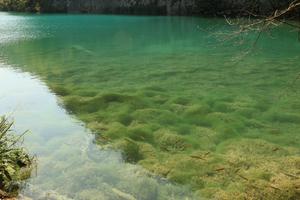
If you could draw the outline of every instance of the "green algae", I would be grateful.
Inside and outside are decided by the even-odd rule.
[[[122,150],[123,155],[124,159],[128,162],[134,163],[138,162],[138,161],[143,159],[141,152],[140,154],[140,149],[139,144],[129,139],[125,138],[125,140],[115,144],[115,147]]]
[[[116,41],[107,35],[119,35],[119,28],[102,21],[100,15],[94,19],[107,28],[108,33],[88,22],[83,32],[79,31],[77,37],[69,38],[76,26],[71,23],[72,19],[66,18],[64,22],[72,28],[61,27],[61,33],[50,24],[58,21],[46,21],[55,36],[20,42],[21,45],[11,44],[6,46],[2,52],[7,58],[6,62],[38,75],[61,100],[64,108],[86,124],[95,134],[99,144],[123,151],[125,161],[139,164],[150,171],[165,177],[174,182],[190,186],[196,193],[207,198],[224,199],[290,199],[299,197],[297,186],[299,178],[299,146],[300,142],[299,93],[285,94],[287,85],[299,71],[299,45],[295,45],[294,34],[284,27],[274,31],[277,41],[263,36],[259,43],[256,54],[248,57],[238,63],[232,61],[232,57],[240,52],[243,46],[220,46],[214,38],[193,29],[202,23],[212,25],[221,21],[213,19],[202,20],[195,18],[173,18],[174,23],[164,18],[156,18],[160,23],[168,25],[166,29],[158,26],[151,17],[134,18],[124,18],[124,23],[130,24],[127,35],[131,45],[124,47],[115,45]],[[217,30],[229,29],[223,21]],[[154,33],[148,27],[157,27],[158,33]],[[292,87],[297,88],[300,82],[296,82]],[[282,47],[283,42],[290,45]],[[142,20],[144,24],[133,20]],[[182,24],[180,20],[187,22]],[[79,196],[85,196],[84,192]]]

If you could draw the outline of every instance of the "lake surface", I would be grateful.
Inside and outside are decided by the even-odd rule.
[[[258,34],[250,33],[229,41],[222,40],[224,32],[229,34],[234,30],[221,19],[205,19],[190,17],[165,17],[90,15],[33,15],[0,13],[0,115],[10,113],[15,120],[15,129],[19,132],[29,129],[31,133],[25,137],[25,145],[38,159],[38,167],[21,194],[37,199],[157,199],[229,198],[237,195],[249,195],[248,180],[261,185],[280,182],[277,174],[299,174],[300,118],[300,63],[300,44],[297,40],[297,33],[287,27],[276,28],[271,34],[263,34],[252,52],[245,54],[252,46]],[[293,181],[286,177],[282,177],[287,181]],[[159,178],[155,175],[168,178]]]

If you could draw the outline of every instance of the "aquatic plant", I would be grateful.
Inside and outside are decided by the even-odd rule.
[[[125,139],[115,144],[116,148],[121,150],[123,154],[124,158],[127,162],[135,163],[142,159],[142,155],[140,152],[140,148],[138,143],[130,139],[126,138]]]
[[[1,117],[0,120],[0,198],[15,196],[17,195],[20,188],[20,184],[22,180],[29,178],[31,172],[31,168],[33,165],[33,158],[23,148],[18,145],[24,134],[18,136],[11,133],[11,127],[13,123],[8,121],[5,117]]]
[[[300,108],[299,104],[300,94],[293,91],[300,87],[300,81],[296,82],[292,90],[285,90],[287,83],[291,81],[299,71],[299,45],[295,45],[294,39],[296,35],[283,27],[274,32],[274,37],[281,38],[277,41],[262,37],[257,53],[237,63],[232,60],[233,55],[240,53],[244,46],[228,44],[221,46],[210,36],[194,30],[200,24],[209,29],[212,25],[221,31],[228,31],[228,27],[218,20],[214,19],[175,18],[169,21],[163,18],[116,18],[123,22],[117,26],[97,16],[93,16],[94,20],[88,21],[89,17],[79,19],[86,25],[78,31],[78,25],[67,17],[63,23],[40,15],[47,28],[45,32],[53,32],[53,36],[3,45],[2,51],[6,62],[13,66],[21,66],[22,70],[38,75],[60,99],[63,107],[77,118],[83,121],[96,136],[96,142],[105,147],[111,147],[121,151],[125,161],[137,164],[156,174],[167,178],[171,181],[189,186],[195,193],[210,199],[265,199],[298,198],[299,160],[300,129],[299,116]],[[118,35],[124,24],[129,35],[135,36],[129,49],[119,45],[115,45],[114,35]],[[70,37],[75,29],[79,33],[74,37]],[[254,37],[250,33],[245,39]],[[95,21],[102,25],[95,26]],[[58,26],[62,31],[57,31]]]
[[[173,133],[167,130],[161,129],[163,130],[158,130],[158,131],[154,133],[156,142],[161,150],[164,151],[173,152],[180,151],[184,151],[187,147],[188,146],[184,138],[181,136],[175,133]]]

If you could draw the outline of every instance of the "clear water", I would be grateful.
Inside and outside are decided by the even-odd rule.
[[[13,111],[17,130],[31,129],[32,133],[26,139],[27,147],[38,156],[39,164],[37,176],[33,177],[24,193],[30,196],[64,195],[68,198],[81,199],[120,199],[124,198],[149,199],[164,199],[189,197],[188,187],[199,197],[231,199],[232,195],[247,195],[248,185],[242,177],[256,181],[263,186],[276,179],[279,173],[299,174],[300,119],[299,82],[297,78],[300,68],[300,44],[297,40],[297,33],[285,26],[272,31],[272,37],[264,33],[253,52],[245,57],[241,57],[251,46],[256,37],[255,32],[241,36],[239,41],[220,41],[221,33],[230,33],[233,29],[221,19],[205,19],[189,17],[147,17],[80,15],[21,15],[0,13],[1,105],[1,114]],[[140,166],[166,178],[177,186],[148,175]],[[95,142],[106,148],[101,150],[93,142],[95,134]],[[128,162],[124,163],[120,150]]]

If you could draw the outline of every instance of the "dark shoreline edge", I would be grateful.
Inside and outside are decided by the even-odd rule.
[[[283,9],[289,5],[293,0],[275,0],[271,1],[267,0],[258,1],[254,0],[238,0],[234,1],[224,0],[184,0],[186,1],[178,0],[153,0],[145,1],[141,0],[137,1],[119,0],[73,0],[69,1],[65,0],[4,0],[0,0],[0,11],[28,12],[31,13],[47,13],[45,14],[53,13],[76,14],[101,14],[126,15],[149,16],[190,16],[213,17],[223,17],[224,15],[230,17],[240,17],[252,15],[266,16],[271,15],[274,11]],[[300,11],[298,10],[296,14],[300,16]]]

